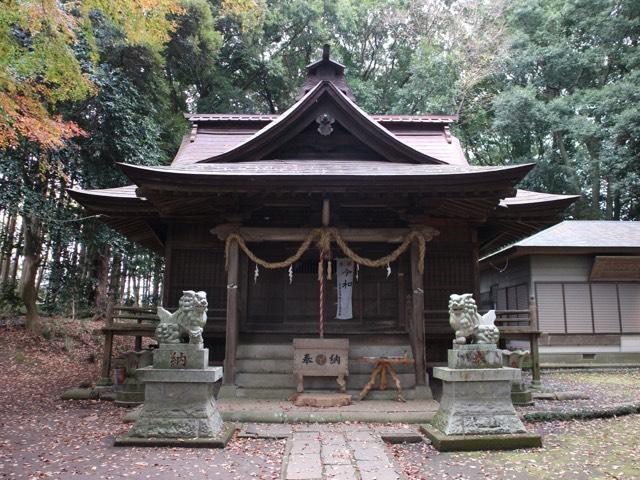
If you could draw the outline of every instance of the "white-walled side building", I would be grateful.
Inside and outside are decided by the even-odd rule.
[[[511,309],[526,309],[529,295],[535,297],[539,321],[541,362],[543,366],[600,364],[617,365],[640,364],[640,221],[565,221],[480,259],[480,289],[484,308]]]

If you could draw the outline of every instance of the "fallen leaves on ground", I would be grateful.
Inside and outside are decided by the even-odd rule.
[[[127,478],[144,479],[206,478],[221,479],[279,479],[286,441],[234,437],[225,450],[168,448],[116,448],[112,446],[113,437],[127,431],[131,427],[121,422],[127,410],[105,401],[62,401],[59,395],[67,389],[98,378],[102,337],[95,333],[101,322],[57,320],[53,322],[47,339],[29,334],[20,326],[0,325],[0,400],[3,406],[0,415],[0,477],[34,479],[47,478],[64,479],[73,477],[111,479]],[[535,423],[526,425],[528,429],[544,435],[544,449],[505,452],[439,453],[428,443],[387,446],[409,480],[433,478],[454,479],[640,478],[640,415],[624,417],[601,420]],[[560,402],[538,401],[535,407],[518,408],[520,412],[544,409],[565,409],[612,405],[626,401],[638,401],[640,391],[640,370],[604,371],[544,371],[543,382],[549,390],[589,393],[590,399]],[[355,431],[387,427],[354,423],[322,426],[319,431]],[[116,350],[121,351],[131,348],[133,339],[121,339],[116,341]],[[396,429],[412,429],[416,426],[394,425]],[[298,432],[306,430],[304,425],[296,425],[293,430]]]
[[[232,439],[225,450],[171,448],[116,448],[112,446],[113,437],[126,432],[131,427],[121,421],[128,410],[104,401],[62,401],[59,396],[67,389],[98,379],[102,337],[93,333],[102,323],[89,321],[69,321],[58,319],[48,339],[27,333],[21,326],[0,326],[0,432],[0,477],[28,479],[52,478],[63,479],[75,477],[109,479],[125,478],[146,479],[203,478],[224,479],[279,479],[285,440]],[[118,339],[117,350],[131,349],[133,339]]]

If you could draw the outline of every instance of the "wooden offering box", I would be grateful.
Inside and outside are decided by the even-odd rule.
[[[348,363],[349,339],[304,339],[293,339],[294,353],[294,363],[293,372],[297,379],[297,392],[301,394],[304,390],[304,376],[324,376],[337,377],[337,382],[342,393],[346,392],[346,381],[345,379],[348,375]]]

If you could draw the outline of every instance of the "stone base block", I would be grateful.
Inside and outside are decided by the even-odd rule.
[[[496,345],[490,344],[470,344],[466,345],[454,345],[453,349],[448,350],[448,367],[455,369],[471,369],[494,368],[499,368],[503,366],[502,351],[497,349]]]
[[[63,400],[83,400],[98,399],[99,395],[94,389],[90,388],[72,388],[62,393],[61,398]]]
[[[144,403],[144,389],[137,391],[133,390],[127,391],[120,391],[116,392],[115,405],[125,406],[138,405]]]
[[[511,394],[512,404],[522,406],[527,406],[534,405],[533,395],[531,391],[525,391],[521,392],[517,391],[512,391]]]
[[[433,370],[433,377],[444,381],[460,383],[467,382],[502,381],[508,381],[511,383],[520,382],[522,377],[521,370],[509,367],[472,369],[455,369],[447,367],[435,367]]]
[[[436,449],[440,451],[467,451],[490,450],[509,450],[529,448],[537,448],[542,447],[542,439],[540,435],[529,433],[484,435],[446,435],[433,425],[425,424],[419,428],[431,442]]]
[[[208,367],[205,369],[160,369],[153,367],[147,367],[136,370],[136,373],[139,379],[145,383],[145,393],[148,383],[170,383],[174,384],[179,383],[214,383],[222,378],[222,367]]]
[[[348,394],[318,394],[308,393],[298,395],[294,401],[294,405],[299,406],[322,407],[332,407],[345,406],[351,404],[352,396]]]
[[[493,369],[460,370],[435,367],[433,377],[443,379],[443,391],[439,409],[432,421],[433,425],[446,435],[484,435],[526,433],[524,426],[516,413],[511,400],[511,383],[520,372],[516,369],[507,368]]]
[[[114,442],[114,446],[123,447],[127,446],[132,447],[174,447],[197,448],[224,448],[231,438],[235,430],[235,424],[229,424],[225,423],[219,434],[213,437],[183,438],[166,438],[158,437],[146,438],[134,437],[127,434],[116,438]]]
[[[220,368],[209,367],[204,370],[190,369],[178,370],[147,367],[137,371],[138,375],[145,383],[145,401],[132,429],[127,436],[146,439],[161,438],[174,438],[180,440],[198,438],[216,438],[222,430],[223,423],[214,398],[214,383],[221,376]]]
[[[159,348],[154,351],[153,356],[153,366],[157,369],[205,369],[208,367],[209,355],[208,349],[202,347],[194,344],[160,344]]]

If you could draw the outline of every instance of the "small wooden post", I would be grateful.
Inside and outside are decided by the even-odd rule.
[[[538,322],[537,309],[535,297],[531,296],[529,299],[530,323],[530,328],[532,331],[530,340],[531,346],[532,376],[532,386],[541,386],[541,376],[540,367]]]
[[[411,246],[411,271],[412,293],[412,315],[413,341],[415,362],[416,386],[422,386],[426,385],[426,369],[424,313],[424,277],[419,271],[418,263],[420,259],[418,243],[413,242]]]
[[[114,303],[113,299],[110,299],[107,305],[106,313],[105,317],[106,317],[105,325],[106,329],[104,332],[104,343],[102,363],[101,376],[98,382],[99,385],[110,385],[111,383],[110,374],[113,343],[113,331],[108,328],[113,327]]]
[[[238,302],[239,258],[239,250],[237,242],[233,241],[230,245],[228,256],[227,289],[226,316],[226,335],[225,354],[223,374],[223,385],[233,385],[235,380],[235,365],[239,331],[238,324]]]

